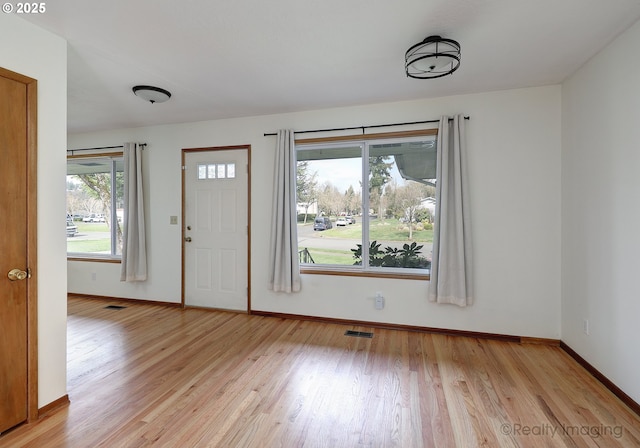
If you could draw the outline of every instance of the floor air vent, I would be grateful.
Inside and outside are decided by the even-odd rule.
[[[345,332],[345,336],[361,337],[366,338],[372,338],[374,333],[370,332],[364,332],[358,331],[348,330]]]
[[[106,309],[120,310],[126,308],[126,306],[114,305],[109,305],[104,308]]]

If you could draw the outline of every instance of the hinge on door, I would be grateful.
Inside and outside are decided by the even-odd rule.
[[[181,166],[182,171],[183,170],[186,170],[186,166],[182,165],[184,166]]]
[[[32,277],[32,273],[31,268],[27,268],[27,278],[31,278]]]

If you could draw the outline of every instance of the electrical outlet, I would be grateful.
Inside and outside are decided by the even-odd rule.
[[[171,216],[170,217],[170,225],[177,225],[178,223],[178,216],[173,215]]]
[[[590,334],[589,321],[588,319],[584,319],[583,322],[583,331],[585,335],[589,335]]]

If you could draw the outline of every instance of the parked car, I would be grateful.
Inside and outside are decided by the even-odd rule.
[[[314,221],[314,231],[321,231],[325,230],[330,229],[332,228],[332,224],[330,219],[327,217],[316,217]]]
[[[352,215],[348,215],[345,217],[349,225],[350,224],[354,224],[356,223],[356,219]]]
[[[106,222],[105,218],[103,214],[96,214],[94,213],[90,215],[83,218],[83,222],[97,223],[100,222]]]
[[[347,221],[346,217],[338,217],[338,218],[336,221],[336,226],[345,226],[347,225]]]
[[[76,235],[78,231],[78,229],[71,219],[67,219],[66,222],[66,229],[67,237],[72,237]]]

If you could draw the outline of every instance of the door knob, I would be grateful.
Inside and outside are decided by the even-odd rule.
[[[192,238],[190,237],[186,237],[183,239],[187,242],[191,242],[192,240]]]
[[[12,269],[12,270],[8,272],[8,278],[12,281],[23,280],[29,277],[30,277],[29,272],[18,269]]]

